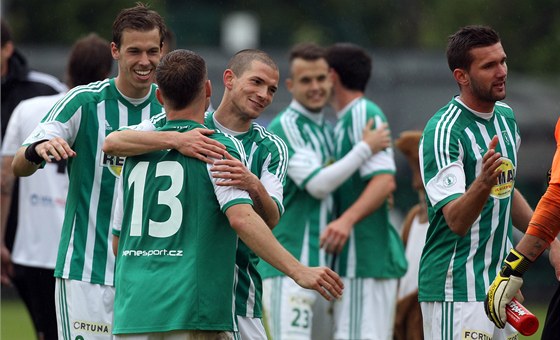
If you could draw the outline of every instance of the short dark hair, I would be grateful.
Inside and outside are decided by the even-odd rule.
[[[289,52],[289,59],[290,63],[297,58],[302,59],[308,61],[314,61],[320,59],[325,58],[325,54],[326,50],[322,47],[314,43],[308,42],[305,42],[294,45]]]
[[[265,52],[261,50],[255,49],[245,49],[236,53],[229,61],[227,65],[227,69],[231,69],[236,76],[241,76],[249,67],[253,61],[260,61],[274,69],[278,71],[278,67],[275,61]]]
[[[160,47],[163,47],[163,41],[166,35],[166,27],[162,17],[155,11],[148,8],[148,5],[138,2],[134,7],[123,9],[118,15],[113,23],[113,42],[116,44],[117,48],[120,48],[123,31],[126,29],[130,29],[140,31],[149,31],[155,28],[159,29],[160,37]]]
[[[166,54],[161,60],[156,69],[156,82],[158,85],[167,106],[173,109],[182,109],[189,105],[204,88],[207,77],[207,70],[205,60],[197,54],[191,51],[182,49],[177,49]]]
[[[462,28],[448,38],[448,43],[446,52],[448,64],[450,70],[460,69],[469,70],[473,60],[471,53],[471,50],[478,47],[482,47],[491,46],[500,42],[500,38],[497,32],[488,26],[474,25],[470,25]]]
[[[365,49],[357,45],[350,43],[336,43],[327,49],[326,58],[330,68],[334,69],[337,73],[343,86],[351,90],[356,90],[364,92],[370,78],[372,69],[372,59]]]
[[[9,26],[6,21],[2,18],[1,21],[1,33],[0,31],[1,46],[4,47],[7,42],[12,41],[12,35],[11,30]]]
[[[110,43],[106,40],[101,38],[95,32],[90,34],[76,41],[71,50],[67,68],[68,83],[69,87],[74,87],[105,79],[111,71],[113,60],[110,47]]]

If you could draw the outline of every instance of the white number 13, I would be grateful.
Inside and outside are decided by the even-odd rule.
[[[160,222],[149,219],[148,224],[148,233],[150,236],[162,238],[171,236],[178,232],[183,218],[183,208],[181,203],[177,196],[183,187],[184,176],[183,168],[180,163],[173,161],[165,161],[157,164],[156,171],[156,177],[167,176],[171,178],[171,184],[168,190],[158,192],[158,204],[168,206],[171,212],[169,217],[166,221]],[[139,162],[131,171],[128,180],[128,188],[134,187],[133,206],[131,220],[130,236],[141,236],[142,231],[144,190],[147,178],[148,162]]]

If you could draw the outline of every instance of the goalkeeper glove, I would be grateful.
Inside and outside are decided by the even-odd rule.
[[[506,306],[518,293],[523,283],[522,277],[532,262],[513,248],[507,257],[501,270],[498,274],[489,288],[485,301],[485,311],[489,319],[499,328],[504,328],[506,320]]]

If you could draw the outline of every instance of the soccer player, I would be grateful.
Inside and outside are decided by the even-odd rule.
[[[58,339],[55,306],[55,286],[54,269],[64,214],[66,198],[68,190],[68,176],[66,172],[66,161],[47,163],[45,170],[33,176],[20,179],[19,191],[20,207],[15,240],[12,253],[3,253],[3,265],[27,307],[39,339]],[[20,102],[12,114],[2,148],[2,214],[2,222],[5,227],[5,218],[10,207],[14,181],[11,165],[14,155],[27,137],[39,123],[43,115],[65,94],[57,94],[50,96],[40,96]],[[67,84],[69,88],[104,79],[109,75],[113,62],[109,42],[92,33],[76,41],[71,50],[67,66]]]
[[[153,82],[155,69],[160,60],[165,27],[163,20],[158,13],[139,3],[135,7],[124,9],[118,14],[113,24],[112,56],[118,63],[118,73],[117,77],[77,87],[68,92],[48,113],[40,124],[26,140],[15,156],[12,166],[15,174],[19,176],[29,176],[42,166],[43,162],[52,162],[51,157],[58,161],[68,158],[69,186],[65,214],[55,272],[56,282],[57,320],[60,339],[83,337],[89,339],[110,339],[113,314],[114,280],[114,256],[110,248],[111,222],[116,182],[124,159],[104,154],[101,149],[105,135],[123,125],[135,124],[163,110],[155,95],[156,86]]]
[[[206,114],[204,126],[184,133],[184,135],[201,131],[202,142],[195,140],[185,140],[183,144],[168,146],[170,141],[179,139],[175,131],[152,131],[166,123],[165,114],[160,114],[134,127],[128,127],[110,134],[105,142],[104,149],[107,153],[127,156],[140,154],[151,151],[173,148],[188,156],[214,164],[212,170],[215,175],[229,180],[221,181],[217,185],[232,185],[248,191],[253,201],[254,207],[270,228],[276,225],[284,209],[282,204],[283,198],[282,186],[287,168],[287,152],[284,142],[254,121],[271,102],[278,86],[279,73],[276,63],[264,51],[249,49],[238,52],[231,58],[223,75],[225,88],[222,100],[217,110]],[[262,288],[261,279],[255,267],[259,259],[240,241],[237,259],[239,272],[236,303],[241,335],[243,339],[258,339],[266,336],[262,321],[262,308],[261,304]],[[224,146],[202,134],[214,131],[209,129],[217,129],[234,136],[242,142],[249,162],[247,167],[236,159],[221,159]]]
[[[514,187],[518,160],[517,153],[520,143],[519,130],[512,109],[502,101],[506,97],[507,57],[497,32],[487,26],[465,26],[449,37],[447,49],[448,64],[461,93],[454,97],[430,119],[424,130],[420,148],[420,160],[423,180],[428,198],[429,227],[420,263],[419,282],[419,295],[424,323],[424,336],[430,339],[449,339],[470,338],[472,333],[494,339],[503,339],[516,336],[516,331],[508,324],[502,331],[487,319],[484,313],[484,301],[488,284],[494,279],[511,244],[512,225],[524,232],[533,212],[520,192]]]
[[[121,185],[124,214],[122,218],[122,227],[119,232],[120,220],[115,220],[114,242],[118,255],[116,276],[115,329],[116,339],[127,338],[125,334],[148,335],[143,333],[165,333],[160,335],[196,335],[203,339],[233,339],[236,319],[233,293],[236,275],[237,232],[243,241],[261,257],[289,274],[302,286],[322,291],[326,298],[337,297],[342,293],[341,279],[329,268],[306,268],[280,246],[264,222],[253,210],[248,193],[233,186],[221,186],[216,183],[223,180],[212,176],[212,165],[180,154],[177,150],[169,149],[126,158]],[[202,126],[206,104],[211,92],[203,59],[190,51],[176,50],[165,56],[157,69],[158,97],[164,104],[168,122],[160,129],[187,130]],[[233,158],[243,162],[245,158],[243,145],[236,138],[215,132],[211,137],[219,139]],[[179,299],[185,303],[174,309],[171,318],[168,311]]]
[[[335,192],[336,219],[329,223],[321,235],[321,247],[331,254],[336,254],[335,270],[342,278],[351,293],[334,304],[335,331],[334,339],[383,339],[392,338],[398,278],[403,276],[407,268],[402,241],[397,231],[389,220],[389,205],[388,200],[396,187],[394,175],[396,169],[393,157],[393,149],[389,147],[369,157]],[[361,132],[369,120],[374,120],[374,128],[388,122],[381,109],[374,103],[363,96],[371,74],[372,60],[368,53],[359,46],[347,43],[338,43],[328,48],[326,58],[332,74],[333,84],[333,94],[330,101],[337,114],[338,119],[335,129],[335,158],[340,159],[348,155],[361,139]],[[379,313],[379,306],[383,306],[384,313]]]
[[[348,156],[333,164],[333,139],[331,125],[326,121],[323,110],[328,101],[332,87],[324,49],[312,43],[303,43],[294,46],[290,52],[290,73],[285,85],[294,98],[289,106],[272,121],[267,129],[282,137],[288,146],[289,153],[288,176],[284,189],[285,195],[285,212],[273,232],[281,244],[303,263],[314,266],[326,264],[325,253],[320,251],[319,242],[320,232],[332,218],[332,199],[330,194],[339,186],[374,153],[388,146],[390,142],[388,131],[382,129],[370,131],[369,126],[364,132],[364,142],[358,143]],[[331,325],[327,311],[329,307],[316,292],[302,289],[282,273],[265,262],[261,262],[258,268],[263,278],[263,300],[269,328],[274,339],[299,339],[324,338],[332,336]]]
[[[489,288],[485,302],[486,312],[491,321],[499,328],[504,328],[506,323],[505,307],[517,294],[523,283],[523,276],[533,262],[554,242],[556,247],[551,249],[551,262],[555,267],[559,266],[558,259],[557,236],[560,230],[560,118],[555,127],[555,137],[557,148],[553,160],[547,190],[540,200],[529,223],[526,233],[515,247],[506,257],[501,270],[496,276]],[[557,330],[559,329],[557,318],[559,313],[560,289],[554,296],[548,311],[547,322],[543,331],[543,339],[553,338],[558,336]]]

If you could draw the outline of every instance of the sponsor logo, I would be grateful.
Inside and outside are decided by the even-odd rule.
[[[122,256],[146,257],[153,256],[163,256],[182,257],[183,255],[183,250],[170,250],[164,249],[144,250],[132,249],[130,250],[125,250],[122,252]]]
[[[102,152],[101,157],[101,162],[100,166],[107,167],[112,174],[116,177],[119,178],[121,174],[122,168],[124,164],[126,157],[122,157],[109,155]]]
[[[32,206],[42,206],[46,207],[59,206],[64,207],[66,202],[65,199],[61,198],[55,198],[48,196],[44,196],[36,194],[32,194],[30,197],[30,202]]]
[[[497,179],[497,182],[491,190],[491,196],[499,199],[506,198],[510,196],[513,190],[515,175],[515,169],[512,161],[506,158],[502,157],[501,160],[501,164],[497,169],[502,171],[500,175]]]
[[[111,125],[106,121],[108,120],[105,120],[105,130],[108,131],[112,131],[113,129]]]
[[[465,340],[492,340],[492,335],[480,331],[470,330],[464,330],[463,333],[462,339]]]
[[[72,325],[75,330],[85,331],[90,333],[107,334],[111,334],[111,325],[109,324],[97,323],[85,321],[74,321]]]

